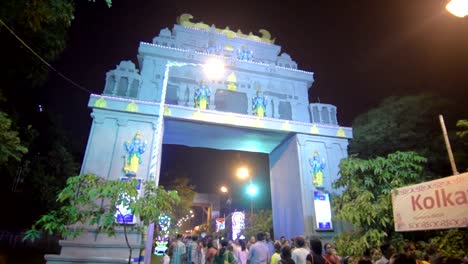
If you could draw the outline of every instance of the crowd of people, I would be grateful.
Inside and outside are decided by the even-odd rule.
[[[457,258],[448,256],[440,256],[435,248],[427,251],[422,258],[417,256],[415,243],[408,243],[403,248],[403,252],[398,252],[394,246],[388,243],[383,244],[378,248],[366,249],[360,258],[356,259],[350,256],[339,256],[336,247],[330,242],[323,243],[320,239],[315,238],[307,239],[303,237],[297,237],[289,240],[283,237],[276,241],[272,240],[269,233],[261,232],[248,240],[240,239],[233,241],[227,239],[212,237],[206,237],[202,239],[197,236],[183,236],[179,234],[170,244],[163,258],[163,264],[468,264],[468,259]]]

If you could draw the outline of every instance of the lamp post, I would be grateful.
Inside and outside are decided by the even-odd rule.
[[[227,196],[229,191],[228,192],[228,188],[227,187],[223,185],[223,186],[220,187],[220,190],[222,194]],[[225,206],[227,203],[229,198],[227,198],[225,203],[224,206],[223,214],[223,218],[225,218],[226,211],[226,207]],[[223,209],[222,206],[221,209]]]
[[[164,74],[161,92],[161,98],[159,106],[158,117],[156,127],[156,131],[153,135],[152,144],[152,148],[149,172],[149,180],[155,181],[157,187],[159,181],[161,157],[160,152],[162,144],[164,126],[163,125],[165,103],[170,69],[173,67],[194,66],[196,67],[200,66],[203,68],[205,75],[209,76],[213,78],[218,78],[222,76],[224,72],[224,65],[221,61],[214,59],[210,59],[205,64],[173,61],[168,60],[165,66]],[[154,222],[151,222],[148,227],[147,239],[145,247],[145,253],[144,264],[150,264],[151,260],[152,238],[154,234]]]
[[[253,218],[253,197],[258,193],[258,189],[251,181],[247,188],[247,194],[249,195],[251,203],[251,215]]]
[[[246,180],[247,179],[249,180],[249,184],[247,188],[247,194],[249,195],[250,199],[250,212],[251,218],[252,218],[254,213],[253,210],[253,198],[258,192],[258,188],[254,185],[252,181],[252,177],[250,175],[249,170],[245,167],[240,167],[237,171],[237,177],[242,180]]]

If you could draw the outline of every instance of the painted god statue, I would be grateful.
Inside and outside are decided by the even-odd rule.
[[[145,153],[146,147],[146,143],[141,141],[141,137],[140,132],[137,132],[134,137],[131,143],[127,141],[124,143],[125,149],[127,153],[124,166],[124,171],[126,176],[132,177],[136,176],[137,172],[138,172],[139,166],[142,162],[141,154]]]
[[[242,48],[237,50],[237,56],[238,60],[252,61],[253,59],[253,51],[249,50],[248,47],[244,46],[242,46]]]
[[[196,108],[203,109],[207,109],[209,101],[209,99],[211,95],[211,91],[207,85],[206,85],[204,80],[203,79],[200,83],[200,84],[199,88],[196,89],[194,99]]]
[[[317,150],[315,150],[313,154],[313,157],[309,159],[309,163],[311,167],[311,170],[313,185],[319,187],[323,186],[324,182],[324,174],[323,170],[325,169],[325,160],[320,158],[320,157]]]
[[[253,114],[260,117],[264,117],[266,113],[267,99],[264,95],[262,91],[259,88],[256,93],[256,96],[252,98],[252,106]]]

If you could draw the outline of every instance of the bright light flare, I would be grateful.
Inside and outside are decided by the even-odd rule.
[[[220,79],[224,76],[225,66],[223,62],[221,60],[217,59],[209,59],[203,66],[204,71],[205,75],[208,79]]]
[[[258,189],[255,185],[251,184],[247,187],[247,194],[252,197],[256,195],[258,193]]]
[[[227,193],[228,192],[228,188],[226,186],[222,186],[220,189],[221,192],[223,193]]]
[[[237,177],[242,180],[249,178],[249,170],[247,168],[243,167],[242,167],[237,170]]]
[[[468,15],[468,0],[451,0],[446,6],[446,10],[448,11],[455,16],[462,18]]]

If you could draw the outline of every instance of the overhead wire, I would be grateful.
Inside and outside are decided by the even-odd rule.
[[[92,92],[74,81],[68,77],[63,74],[58,70],[51,65],[36,52],[24,41],[9,27],[4,22],[0,17],[0,22],[17,40],[33,54],[43,63],[50,69],[52,70],[65,80],[81,90],[87,92],[88,94],[92,94]]]

